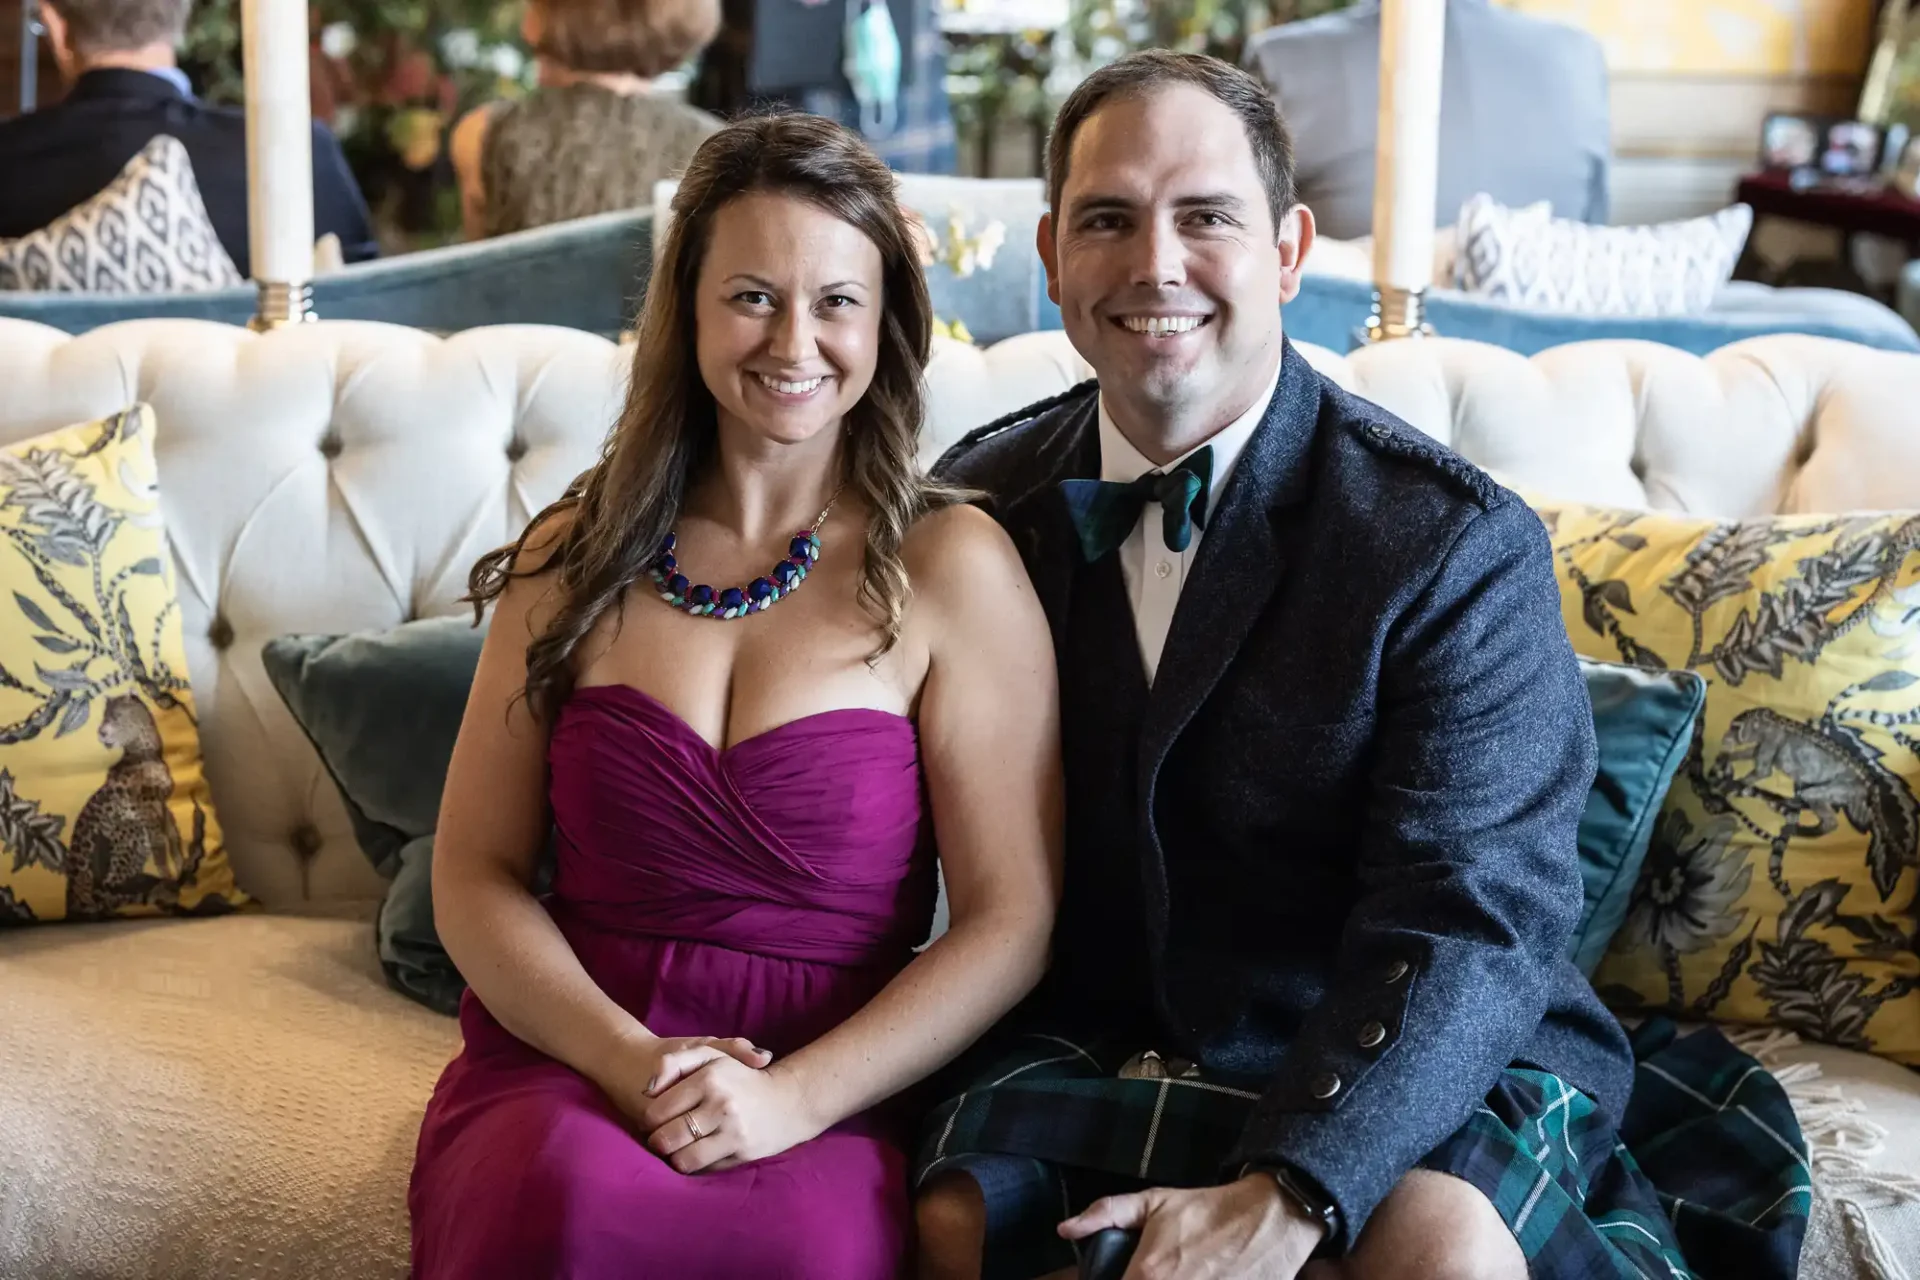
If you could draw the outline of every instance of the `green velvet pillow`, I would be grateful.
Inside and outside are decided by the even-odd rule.
[[[377,939],[382,968],[395,989],[441,1012],[455,1014],[464,983],[439,943],[432,918],[430,859],[442,788],[485,633],[465,617],[410,622],[390,631],[342,636],[298,635],[274,639],[262,651],[267,675],[317,751],[344,798],[360,846],[378,871],[392,882],[378,912]]]
[[[1583,972],[1591,976],[1623,921],[1653,833],[1655,819],[1671,783],[1687,755],[1706,694],[1705,681],[1691,672],[1635,668],[1581,658],[1580,663],[1592,704],[1599,757],[1598,771],[1578,828],[1578,849],[1584,889],[1583,910],[1569,952]]]

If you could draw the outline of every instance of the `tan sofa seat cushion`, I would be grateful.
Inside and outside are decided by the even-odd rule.
[[[406,1274],[408,1230],[404,1196],[420,1117],[438,1073],[459,1044],[457,1026],[384,988],[367,920],[250,914],[222,919],[55,926],[0,934],[0,1273],[12,1280],[63,1277],[400,1277]]]

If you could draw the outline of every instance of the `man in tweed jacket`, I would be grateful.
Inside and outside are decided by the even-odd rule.
[[[1216,60],[1149,50],[1095,73],[1065,104],[1054,133],[1040,250],[1069,335],[1100,379],[974,433],[941,464],[945,479],[977,489],[1017,542],[1050,620],[1059,656],[1068,805],[1066,888],[1049,977],[1030,1002],[957,1068],[948,1099],[929,1116],[916,1165],[923,1275],[1035,1276],[1075,1266],[1077,1242],[1118,1229],[1132,1233],[1129,1277],[1686,1275],[1650,1186],[1614,1137],[1633,1073],[1625,1036],[1565,954],[1582,899],[1574,836],[1596,763],[1590,706],[1562,623],[1545,531],[1524,504],[1452,453],[1318,375],[1282,336],[1278,305],[1295,296],[1314,221],[1294,200],[1286,130],[1257,80]]]

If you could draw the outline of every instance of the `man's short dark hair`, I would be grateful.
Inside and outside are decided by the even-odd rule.
[[[1275,229],[1296,201],[1294,161],[1290,137],[1275,102],[1262,83],[1251,74],[1212,56],[1149,48],[1130,54],[1096,71],[1074,89],[1058,112],[1049,140],[1047,162],[1048,201],[1057,218],[1069,164],[1070,151],[1080,126],[1110,100],[1141,97],[1172,85],[1186,84],[1198,87],[1232,110],[1242,123],[1267,196]]]
[[[68,46],[77,57],[136,50],[158,43],[176,45],[183,38],[192,0],[46,0],[66,24]]]

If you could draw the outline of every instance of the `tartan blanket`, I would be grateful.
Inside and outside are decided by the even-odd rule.
[[[1690,1266],[1706,1280],[1737,1277],[1790,1280],[1796,1275],[1812,1201],[1812,1177],[1806,1141],[1782,1085],[1759,1062],[1730,1043],[1716,1030],[1704,1029],[1681,1038],[1672,1019],[1653,1016],[1630,1034],[1636,1065],[1634,1089],[1618,1134],[1654,1185]]]
[[[1538,1275],[1698,1275],[1704,1280],[1794,1280],[1811,1204],[1811,1177],[1804,1137],[1783,1088],[1758,1062],[1711,1028],[1681,1038],[1671,1019],[1653,1018],[1632,1033],[1636,1088],[1616,1135],[1590,1103],[1579,1121],[1577,1166],[1536,1167],[1537,1148],[1524,1138],[1566,1086],[1545,1073],[1514,1069],[1456,1136],[1422,1163],[1471,1181],[1501,1210]],[[1117,1079],[1122,1046],[1030,1033],[982,1046],[949,1078],[968,1087],[930,1113],[913,1169],[916,1185],[947,1169],[966,1169],[980,1182],[988,1203],[990,1274],[1029,1275],[1071,1262],[1053,1255],[1052,1224],[1099,1196],[1141,1185],[1195,1186],[1217,1182],[1263,1081],[1211,1075],[1170,1088],[1159,1080]],[[1538,1187],[1548,1178],[1557,1187],[1551,1216],[1519,1208],[1540,1202]]]

